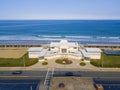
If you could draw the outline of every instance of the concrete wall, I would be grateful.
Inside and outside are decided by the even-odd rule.
[[[41,52],[28,52],[29,58],[40,58],[38,57],[40,53]]]
[[[101,53],[88,53],[90,57],[90,59],[101,59]]]

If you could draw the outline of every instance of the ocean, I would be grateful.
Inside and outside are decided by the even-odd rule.
[[[58,41],[62,39],[66,39],[69,41],[76,41],[80,43],[100,43],[105,44],[103,43],[112,44],[120,44],[120,20],[0,20],[0,44],[4,39],[4,41],[13,40],[21,40],[19,41],[26,40],[30,40],[35,41],[33,40],[38,40],[44,43],[45,42]]]

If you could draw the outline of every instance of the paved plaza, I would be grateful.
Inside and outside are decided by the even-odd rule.
[[[74,77],[54,77],[51,82],[50,89],[51,90],[96,90],[93,84],[92,78],[82,78],[78,77],[80,78],[76,77],[78,78]],[[59,83],[64,83],[65,87],[61,89],[60,87],[59,89]]]
[[[75,60],[71,59],[72,61],[72,63],[68,65],[60,64],[56,63],[55,60],[57,59],[49,59],[51,60],[47,60],[44,62],[48,62],[48,65],[41,65],[43,64],[41,63],[45,61],[42,61],[35,64],[31,66],[27,67],[0,67],[0,71],[6,71],[21,70],[47,70],[49,68],[54,68],[56,70],[60,69],[61,70],[69,70],[73,71],[71,70],[76,71],[74,70],[83,71],[109,71],[120,72],[120,68],[104,68],[96,67],[90,64],[91,63],[87,61],[83,61],[87,64],[84,66],[80,66],[80,62],[83,62],[80,60]]]

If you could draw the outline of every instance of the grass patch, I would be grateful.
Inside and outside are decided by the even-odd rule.
[[[80,65],[81,66],[85,66],[87,64],[85,62],[81,62]]]
[[[55,62],[59,64],[65,64],[63,65],[71,64],[73,62],[70,60],[67,59],[69,58],[64,58],[62,59],[57,59]]]
[[[113,56],[105,55],[103,52],[101,55],[101,59],[99,60],[91,60],[90,63],[95,66],[100,67],[120,67],[120,56]]]
[[[30,66],[38,62],[38,59],[32,59],[28,57],[28,53],[27,53],[20,58],[0,58],[0,67],[16,67],[21,66],[22,67],[26,66]]]
[[[63,64],[63,63],[62,59],[57,59],[55,62],[59,64]]]
[[[43,62],[42,65],[48,65],[48,62]]]

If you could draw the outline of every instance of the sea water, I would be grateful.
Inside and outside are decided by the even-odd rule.
[[[58,41],[62,39],[66,39],[70,41],[76,41],[82,43],[105,43],[116,44],[120,44],[120,20],[0,20],[0,40],[37,40],[45,42],[56,41]]]

